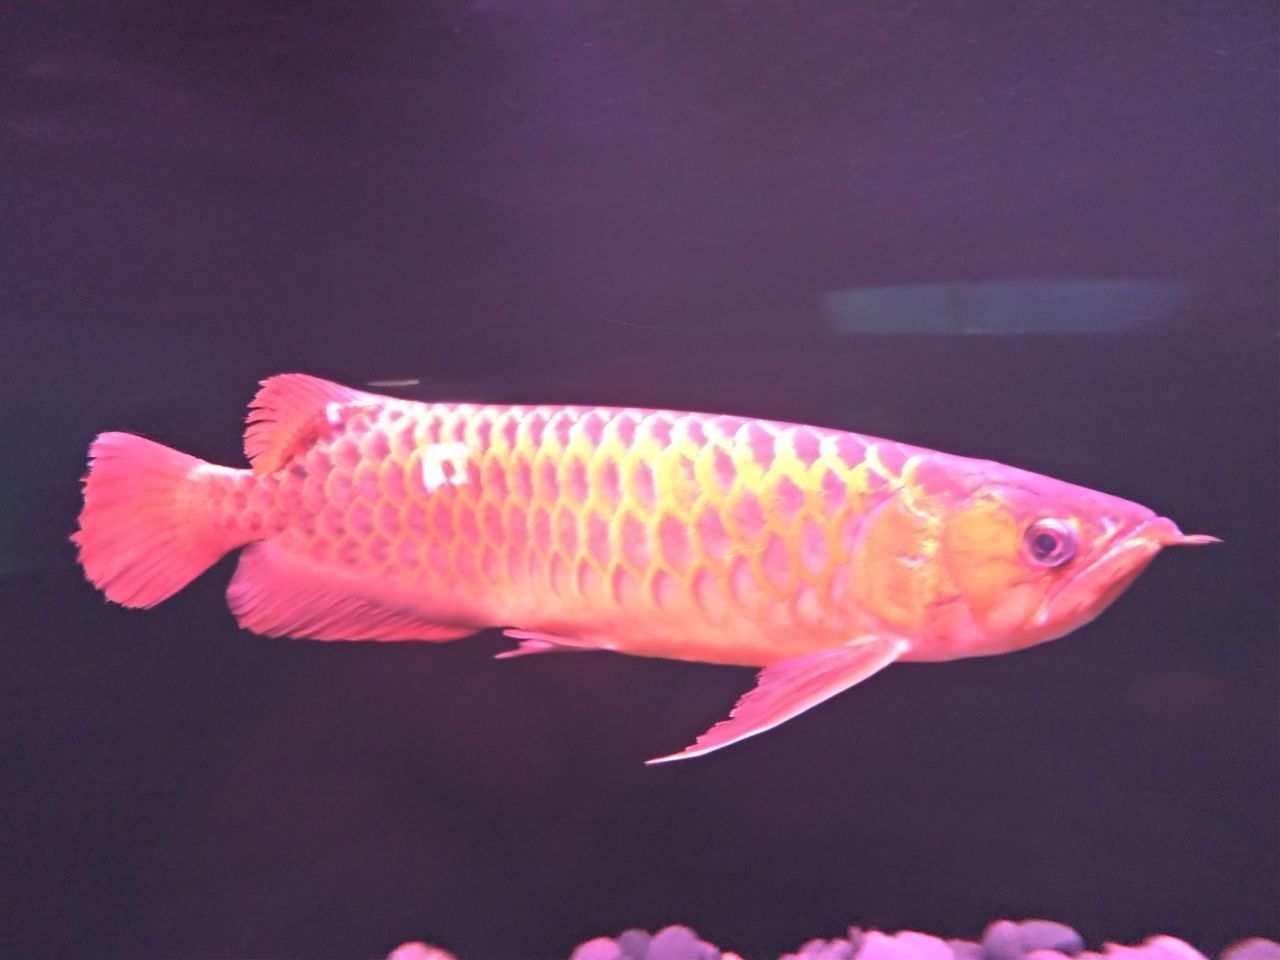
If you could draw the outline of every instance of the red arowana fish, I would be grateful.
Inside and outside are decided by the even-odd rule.
[[[227,596],[241,627],[260,634],[334,640],[449,640],[499,625],[520,644],[503,655],[602,648],[628,654],[762,667],[757,684],[725,719],[668,760],[701,755],[776,726],[898,661],[935,661],[1008,652],[1062,636],[1094,618],[1122,592],[1165,545],[1212,542],[1135,503],[1014,468],[829,429],[727,416],[634,409],[420,403],[370,394],[304,375],[286,374],[265,380],[250,409],[244,447],[253,469],[220,467],[131,434],[105,432],[92,443],[76,542],[86,575],[112,602],[146,608],[172,595],[231,549],[245,546]]]

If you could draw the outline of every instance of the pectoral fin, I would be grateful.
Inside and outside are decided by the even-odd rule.
[[[855,641],[839,648],[777,662],[760,671],[755,687],[738,700],[729,718],[716,724],[684,751],[646,761],[649,765],[704,755],[775,727],[867,678],[890,664],[905,651],[907,644],[898,638],[871,637]]]

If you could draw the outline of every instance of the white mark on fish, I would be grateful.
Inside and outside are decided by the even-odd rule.
[[[469,455],[469,450],[465,443],[453,442],[452,443],[434,444],[427,447],[422,456],[422,477],[425,488],[430,492],[446,484],[460,485],[467,482],[466,466]]]

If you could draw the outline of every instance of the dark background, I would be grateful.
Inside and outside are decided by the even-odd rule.
[[[680,921],[748,956],[770,956],[850,923],[974,937],[991,917],[1048,916],[1074,924],[1093,942],[1171,932],[1210,952],[1241,936],[1280,934],[1277,744],[1277,15],[1274,2],[668,2],[218,3],[5,3],[0,10],[0,413],[0,783],[0,949],[6,956],[374,956],[407,939],[430,938],[470,958],[558,956],[589,936]],[[647,770],[642,759],[678,748],[727,711],[751,671],[608,656],[491,661],[496,635],[440,646],[274,642],[239,632],[221,599],[233,559],[150,613],[110,607],[81,579],[70,545],[86,443],[101,429],[128,429],[236,465],[244,407],[261,376],[298,369],[348,381],[421,376],[407,396],[671,406],[797,419],[1003,460],[1139,500],[1226,545],[1167,553],[1104,617],[1069,639],[1016,656],[896,669],[770,734],[703,760]],[[1178,309],[1142,335],[952,336],[838,334],[823,317],[823,295],[838,289],[1029,279],[1170,281],[1189,291]]]

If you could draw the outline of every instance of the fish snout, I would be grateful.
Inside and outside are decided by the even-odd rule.
[[[1158,547],[1181,545],[1203,545],[1223,542],[1219,538],[1206,534],[1184,534],[1173,521],[1165,517],[1158,517],[1143,526],[1137,533],[1142,539]]]

